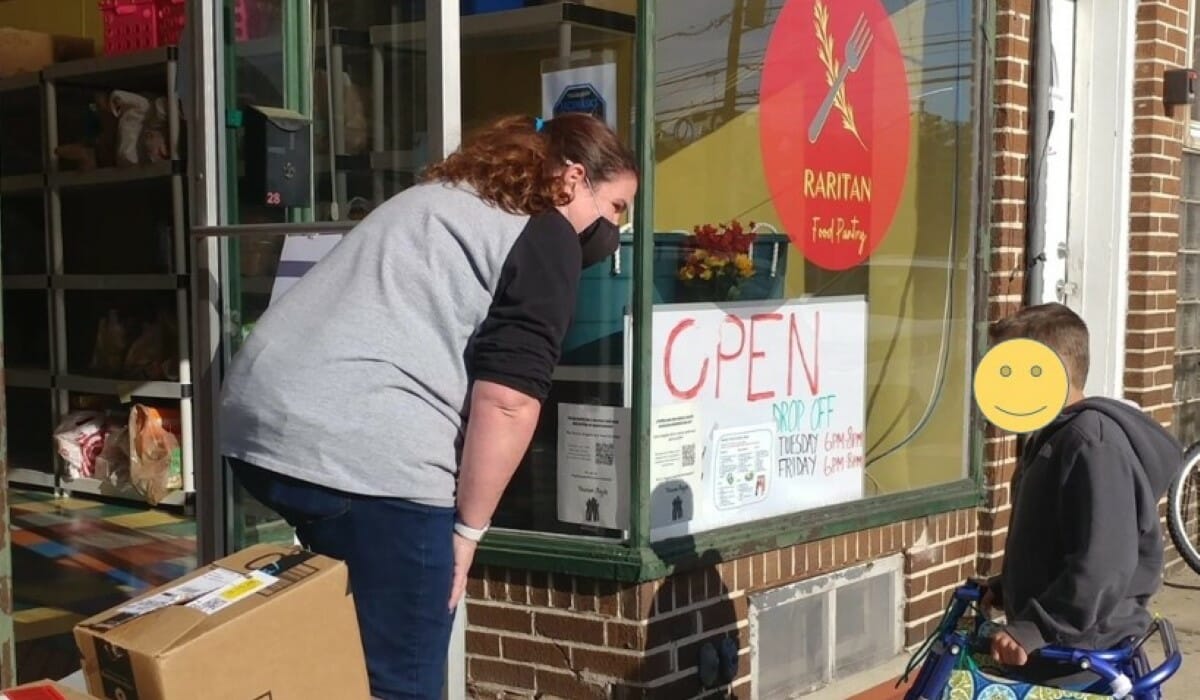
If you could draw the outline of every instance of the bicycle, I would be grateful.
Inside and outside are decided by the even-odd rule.
[[[1019,699],[1094,700],[1114,698],[1126,700],[1162,700],[1161,686],[1177,672],[1183,661],[1169,620],[1158,618],[1143,637],[1130,639],[1112,650],[1090,651],[1054,646],[1042,648],[1038,653],[1044,658],[1064,665],[1065,671],[1080,670],[1089,671],[1107,682],[1112,692],[1106,695],[1080,691],[1053,689],[998,677],[990,670],[984,672],[974,658],[986,656],[988,650],[987,617],[978,609],[985,590],[979,582],[968,582],[956,590],[937,629],[913,655],[900,683],[904,683],[919,664],[920,672],[905,696],[905,700],[1015,700]],[[1165,653],[1163,663],[1151,669],[1142,647],[1157,631]],[[975,625],[962,625],[962,619],[968,610],[975,610]]]
[[[1200,574],[1200,500],[1197,493],[1200,488],[1200,470],[1196,469],[1200,461],[1200,442],[1195,442],[1185,451],[1183,469],[1171,486],[1168,495],[1168,530],[1178,552],[1193,571]]]

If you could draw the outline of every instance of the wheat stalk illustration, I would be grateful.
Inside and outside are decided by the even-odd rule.
[[[823,0],[815,0],[814,7],[814,23],[819,46],[818,50],[819,56],[826,69],[826,79],[828,87],[832,87],[840,70],[840,65],[835,53],[835,46],[834,39],[829,30],[829,11]],[[842,126],[852,134],[865,149],[866,147],[857,130],[853,108],[847,100],[845,83],[843,82],[836,94],[834,105],[842,116]]]

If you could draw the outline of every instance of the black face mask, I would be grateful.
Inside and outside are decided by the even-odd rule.
[[[582,268],[587,268],[609,257],[618,250],[620,243],[620,236],[619,227],[604,217],[598,217],[596,221],[579,234],[582,251]]]

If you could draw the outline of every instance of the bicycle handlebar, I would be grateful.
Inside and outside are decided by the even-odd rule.
[[[1165,619],[1160,619],[1155,622],[1166,658],[1159,666],[1149,670],[1134,683],[1114,665],[1130,660],[1141,645],[1137,644],[1111,650],[1089,651],[1057,647],[1046,647],[1037,651],[1038,655],[1049,660],[1073,665],[1097,674],[1110,685],[1118,697],[1139,694],[1158,687],[1176,673],[1181,665],[1182,659],[1171,622]]]
[[[1178,671],[1182,663],[1182,658],[1172,624],[1169,620],[1160,618],[1146,635],[1137,643],[1106,650],[1083,650],[1052,646],[1042,648],[1036,652],[1041,657],[1051,661],[1075,666],[1095,673],[1108,683],[1117,697],[1139,694],[1158,687]],[[1133,682],[1119,670],[1119,665],[1128,662],[1147,639],[1154,634],[1156,628],[1163,646],[1165,658],[1162,663],[1143,674],[1137,681]],[[951,613],[952,619],[956,622],[970,604],[982,599],[986,586],[977,581],[969,581],[954,592],[955,604]]]

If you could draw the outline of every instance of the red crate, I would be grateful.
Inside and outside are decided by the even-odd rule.
[[[158,27],[158,0],[101,0],[99,6],[104,20],[105,38],[105,54],[119,54],[148,49],[162,45]]]
[[[105,52],[111,55],[177,44],[186,24],[187,12],[187,0],[100,0],[99,4],[105,24]],[[238,0],[233,11],[236,41],[247,41],[270,33],[270,14],[266,11],[270,4],[259,0]]]

